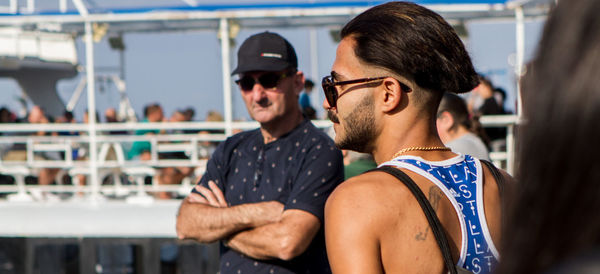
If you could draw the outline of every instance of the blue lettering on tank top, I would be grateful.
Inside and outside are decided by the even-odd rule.
[[[446,189],[443,191],[450,200],[455,200],[460,211],[466,227],[462,227],[462,231],[466,230],[467,237],[466,242],[466,255],[464,259],[463,267],[477,274],[482,273],[491,273],[498,262],[498,260],[490,248],[491,243],[491,239],[485,239],[490,236],[485,223],[487,233],[484,233],[484,228],[481,223],[480,216],[484,212],[479,212],[478,204],[484,201],[477,201],[477,180],[478,176],[477,171],[476,159],[468,155],[464,155],[464,160],[446,165],[438,165],[420,160],[413,157],[399,157],[381,165],[391,165],[402,163],[411,165],[431,175],[441,182]],[[465,251],[461,249],[461,256]]]

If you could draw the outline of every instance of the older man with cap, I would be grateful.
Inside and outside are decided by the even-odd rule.
[[[327,135],[310,123],[301,113],[298,102],[298,97],[304,86],[304,74],[298,70],[296,53],[290,43],[278,34],[265,32],[250,36],[241,46],[238,53],[238,65],[232,74],[239,76],[238,84],[244,101],[251,117],[260,123],[260,128],[234,135],[219,145],[208,163],[206,172],[191,194],[183,201],[177,219],[177,233],[179,238],[190,238],[204,243],[221,241],[220,273],[330,273],[324,245],[323,221],[325,201],[334,188],[343,180],[343,163],[341,153]]]

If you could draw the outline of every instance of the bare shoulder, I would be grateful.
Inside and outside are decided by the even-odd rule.
[[[503,169],[499,168],[496,168],[500,174],[506,184],[512,184],[516,183],[516,181],[513,176],[512,176],[507,172]],[[485,175],[490,177],[492,176],[491,171],[487,166],[483,165],[482,165],[484,168],[484,173]]]
[[[394,177],[386,173],[375,171],[353,177],[339,185],[333,192],[328,199],[325,209],[326,219],[334,214],[338,217],[348,214],[354,217],[354,219],[364,216],[372,220],[379,218],[385,218],[388,213],[393,212],[396,217],[399,209],[403,208],[402,204],[410,194],[409,190]]]
[[[435,239],[428,230],[428,223],[418,203],[409,189],[395,177],[387,173],[379,171],[374,171],[350,179],[339,185],[327,201],[325,212],[325,235],[328,253],[334,272],[351,273],[347,268],[340,268],[340,261],[349,265],[356,266],[358,262],[363,262],[367,260],[381,269],[393,273],[440,273],[442,268],[441,255],[436,255],[439,249],[436,245]],[[429,189],[425,178],[421,178],[407,170],[402,170],[419,184]],[[360,269],[353,273],[377,273],[376,268]],[[441,259],[438,263],[435,259],[429,260],[422,260],[429,257]]]

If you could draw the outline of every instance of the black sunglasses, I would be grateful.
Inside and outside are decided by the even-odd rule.
[[[242,91],[251,91],[256,83],[260,84],[263,88],[268,89],[276,88],[280,81],[291,74],[285,73],[265,73],[256,78],[249,75],[245,75],[239,79],[234,82],[239,85]]]
[[[387,76],[383,77],[364,78],[345,81],[340,81],[336,82],[333,80],[333,76],[325,76],[322,80],[322,87],[324,91],[328,104],[332,108],[336,107],[337,103],[338,95],[337,91],[336,86],[341,85],[360,83],[364,83],[373,81],[380,80],[387,78]]]
[[[325,76],[322,80],[322,87],[324,91],[326,99],[330,107],[333,108],[337,106],[337,101],[340,96],[337,91],[336,86],[341,85],[345,85],[350,84],[371,82],[373,81],[382,80],[390,76],[376,77],[364,78],[342,81],[335,82],[333,76],[329,75],[330,76]],[[401,87],[405,92],[409,92],[411,88],[400,82]]]

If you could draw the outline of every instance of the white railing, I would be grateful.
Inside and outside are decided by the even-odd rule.
[[[151,201],[145,192],[171,192],[183,195],[189,193],[196,176],[203,173],[211,148],[206,142],[219,142],[227,137],[223,134],[168,134],[146,135],[101,135],[116,131],[127,131],[145,129],[180,130],[211,130],[222,128],[222,123],[146,123],[126,124],[98,124],[98,135],[96,139],[98,150],[97,168],[101,178],[113,176],[115,183],[111,185],[103,185],[99,182],[90,182],[83,186],[78,183],[80,175],[88,177],[91,172],[89,159],[78,159],[73,153],[89,148],[90,137],[84,135],[88,127],[84,124],[7,124],[0,126],[0,130],[3,134],[0,138],[0,144],[7,151],[20,154],[22,158],[17,160],[3,159],[0,163],[0,173],[14,177],[16,181],[14,185],[0,185],[0,193],[16,193],[8,196],[9,200],[26,201],[36,199],[38,193],[46,192],[59,193],[73,193],[114,195],[122,197],[134,194],[140,201]],[[165,167],[193,167],[197,170],[180,185],[159,185],[156,179],[152,179],[152,185],[144,185],[144,177],[148,176],[155,177],[157,170]],[[53,168],[63,170],[58,174],[71,176],[73,184],[65,185],[25,185],[25,176],[31,175],[35,176],[42,168]],[[128,145],[141,141],[150,142],[151,159],[146,161],[132,160],[125,157]],[[41,131],[48,133],[71,132],[85,132],[78,136],[30,136],[34,132]],[[178,151],[186,155],[188,159],[161,159],[160,154]],[[133,184],[127,185],[120,181],[121,175],[126,175]],[[49,153],[55,154],[51,159],[41,157]],[[239,124],[240,127],[246,127],[250,125]],[[108,157],[110,151],[112,156]],[[60,178],[56,181],[61,182]]]
[[[85,135],[89,127],[85,124],[0,124],[0,145],[6,151],[10,151],[10,147],[21,146],[21,152],[25,157],[19,161],[0,160],[0,174],[14,177],[16,184],[0,185],[0,193],[8,194],[8,201],[27,201],[45,199],[44,193],[66,193],[102,197],[108,196],[127,199],[132,202],[147,202],[153,200],[148,193],[168,192],[180,196],[187,195],[196,181],[204,172],[207,160],[214,149],[214,143],[225,140],[227,136],[222,133],[176,133],[145,135],[134,135],[134,130],[191,131],[195,132],[210,131],[224,131],[225,122],[184,122],[182,123],[121,123],[97,124],[98,135],[96,139],[98,150],[97,166],[100,182],[88,182],[84,185],[79,183],[80,176],[89,177],[91,170],[89,159],[76,157],[75,153],[89,148],[90,138]],[[507,127],[506,151],[491,152],[490,157],[497,166],[505,167],[511,174],[514,169],[514,127],[517,122],[517,116],[484,116],[480,120],[484,126]],[[57,185],[25,185],[25,176],[36,176],[39,171],[45,168],[60,169],[59,176],[70,176],[72,184],[62,184],[59,177]],[[155,176],[165,167],[192,167],[196,170],[179,185],[160,185]],[[133,142],[145,141],[150,143],[150,159],[146,161],[127,159],[126,153]],[[71,132],[84,132],[78,136],[32,136],[32,133],[41,131],[48,133]],[[233,128],[243,130],[257,128],[258,122],[234,122]],[[173,159],[160,156],[172,152],[185,154],[188,159]],[[331,121],[313,121],[318,128],[327,128],[331,126]],[[111,175],[114,182],[110,185],[102,185],[101,180]],[[49,153],[61,156],[50,159],[39,156]],[[153,178],[150,186],[143,183],[146,175]],[[122,135],[108,135],[115,131],[128,132]],[[123,176],[129,180],[122,181]]]
[[[490,151],[490,158],[495,165],[506,170],[510,174],[514,175],[515,167],[515,126],[520,123],[518,115],[490,115],[480,117],[481,124],[485,127],[505,127],[507,130],[505,150],[503,151]]]

